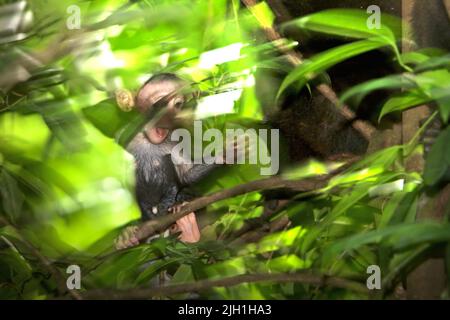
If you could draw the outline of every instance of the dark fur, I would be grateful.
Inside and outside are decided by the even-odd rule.
[[[151,143],[143,132],[139,132],[126,149],[135,157],[136,196],[141,212],[142,220],[148,220],[166,214],[168,209],[178,204],[189,200],[194,196],[187,191],[187,187],[197,182],[207,175],[207,174],[218,165],[196,164],[191,164],[175,165],[172,160],[171,152],[176,143],[170,141],[170,134],[163,143],[157,145]],[[157,81],[182,81],[181,79],[172,74],[163,73],[155,76],[149,79],[144,85],[145,86]]]

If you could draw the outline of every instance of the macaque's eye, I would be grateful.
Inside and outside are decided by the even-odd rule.
[[[174,103],[174,107],[177,109],[181,109],[183,107],[184,103],[184,99],[180,98],[175,98]]]

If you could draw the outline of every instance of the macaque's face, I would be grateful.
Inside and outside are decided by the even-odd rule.
[[[175,121],[177,115],[182,108],[185,102],[185,98],[181,91],[185,84],[181,81],[154,81],[156,82],[146,84],[139,92],[137,96],[137,106],[142,113],[147,113],[159,102],[163,102],[162,108],[166,108],[163,115],[161,117],[153,126],[147,125],[144,128],[145,135],[152,144],[159,144],[165,141],[170,132],[170,130],[176,127]]]

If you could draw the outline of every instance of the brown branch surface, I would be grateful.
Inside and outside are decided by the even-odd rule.
[[[244,283],[275,282],[276,283],[299,283],[323,287],[326,286],[351,290],[360,293],[368,293],[366,286],[358,282],[336,277],[329,277],[308,272],[297,272],[299,273],[281,274],[246,274],[219,279],[211,280],[200,280],[195,282],[175,285],[164,286],[155,288],[143,289],[121,290],[97,290],[89,291],[83,294],[83,299],[148,299],[154,297],[168,296],[185,293],[205,291],[214,287],[226,287],[235,286]]]

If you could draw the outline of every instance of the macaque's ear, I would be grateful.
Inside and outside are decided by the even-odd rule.
[[[127,112],[131,111],[135,106],[135,95],[130,91],[126,89],[120,88],[122,89],[117,89],[115,92],[115,97],[117,104],[122,111]]]

